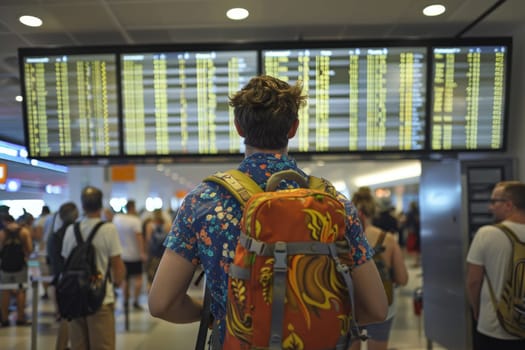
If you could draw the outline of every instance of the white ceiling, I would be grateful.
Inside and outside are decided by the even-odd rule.
[[[14,99],[20,92],[17,49],[23,47],[190,43],[323,40],[392,39],[419,38],[452,38],[462,32],[488,10],[493,9],[486,17],[466,32],[462,37],[510,36],[525,24],[525,0],[440,0],[448,9],[444,15],[432,18],[424,17],[421,13],[423,7],[439,0],[326,0],[322,1],[306,0],[160,0],[0,0],[0,140],[24,144],[23,122],[21,105]],[[250,17],[244,21],[236,22],[225,19],[225,13],[228,8],[241,5],[250,11]],[[27,14],[36,15],[43,19],[44,25],[39,28],[27,27],[18,22],[19,16]],[[343,173],[354,171],[356,167],[343,168]]]

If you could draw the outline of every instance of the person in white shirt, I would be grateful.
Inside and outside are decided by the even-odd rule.
[[[129,199],[125,208],[127,213],[121,213],[115,214],[112,221],[115,225],[118,231],[123,250],[122,257],[127,270],[126,278],[123,284],[125,303],[126,307],[129,303],[131,283],[133,290],[133,307],[137,310],[142,310],[139,300],[142,291],[143,269],[143,264],[146,260],[146,256],[144,240],[144,236],[142,232],[142,224],[140,219],[137,214],[135,201]]]
[[[509,350],[525,349],[525,339],[521,339],[506,332],[500,324],[491,298],[486,275],[492,284],[495,294],[499,298],[503,289],[507,269],[512,252],[512,247],[509,239],[499,228],[490,225],[480,227],[476,233],[471,244],[467,257],[467,271],[466,286],[467,294],[477,326],[474,338],[474,350],[504,349]],[[515,233],[519,240],[525,241],[525,184],[517,181],[505,181],[497,184],[492,192],[490,200],[490,208],[495,218]]]
[[[96,253],[96,264],[100,271],[106,271],[109,263],[111,274],[112,283],[107,283],[106,291],[102,306],[96,313],[88,316],[74,319],[70,322],[70,332],[71,348],[77,350],[114,350],[116,346],[115,314],[113,285],[120,285],[125,275],[125,268],[121,256],[122,250],[115,226],[111,223],[104,223],[99,229],[92,242]],[[101,221],[102,199],[102,192],[97,188],[89,186],[82,190],[81,197],[82,207],[85,215],[80,221],[80,230],[83,240],[87,239],[94,226]],[[62,249],[62,255],[66,260],[77,244],[74,232],[73,225],[70,225],[65,232]]]

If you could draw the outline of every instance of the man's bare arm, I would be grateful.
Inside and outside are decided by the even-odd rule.
[[[480,298],[481,288],[484,276],[484,268],[482,265],[478,265],[467,263],[467,270],[466,285],[467,297],[471,307],[473,311],[473,316],[476,321],[479,316]]]
[[[126,269],[122,259],[120,255],[118,255],[110,258],[110,262],[112,271],[112,278],[113,282],[115,285],[120,286],[126,274]]]
[[[151,315],[173,323],[188,323],[200,320],[201,314],[202,304],[190,297],[187,293],[188,288],[190,284],[196,267],[188,260],[168,249],[166,249],[155,275],[148,298],[149,308]]]
[[[388,303],[386,295],[379,273],[373,260],[370,260],[352,270],[352,276],[354,287],[356,317],[359,325],[381,322],[385,320],[388,312]]]

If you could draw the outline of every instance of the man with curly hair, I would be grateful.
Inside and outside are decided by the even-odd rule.
[[[239,236],[242,211],[240,203],[223,187],[211,182],[205,181],[192,190],[183,201],[165,243],[166,249],[159,266],[149,294],[149,307],[152,315],[174,323],[187,323],[201,320],[202,303],[187,293],[194,271],[200,263],[204,268],[207,286],[211,292],[211,314],[219,322],[217,339],[221,345],[224,341],[228,272]],[[264,190],[271,174],[285,170],[294,170],[307,180],[309,176],[301,170],[294,159],[287,154],[288,140],[294,137],[299,126],[298,111],[307,102],[300,83],[292,85],[270,76],[258,76],[251,79],[247,85],[230,98],[230,104],[234,109],[234,121],[237,132],[243,138],[246,147],[244,159],[237,169],[246,174]],[[377,322],[386,319],[387,302],[381,281],[372,258],[372,251],[365,238],[354,207],[344,196],[339,195],[349,218],[346,234],[352,246],[352,276],[354,281],[357,319],[362,323]]]

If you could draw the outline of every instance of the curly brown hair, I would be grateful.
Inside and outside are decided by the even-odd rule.
[[[307,96],[302,94],[302,84],[299,80],[294,86],[271,76],[263,75],[252,78],[241,90],[231,97],[229,103],[234,109],[235,121],[244,134],[244,143],[249,146],[264,149],[280,149],[288,146],[288,133],[298,116],[299,109],[306,104]]]

